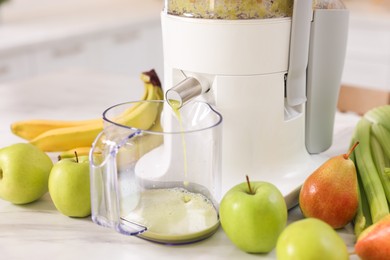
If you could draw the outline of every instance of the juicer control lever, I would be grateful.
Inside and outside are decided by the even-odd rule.
[[[286,96],[288,105],[293,106],[297,106],[306,102],[306,72],[308,61],[309,50],[310,28],[313,14],[312,7],[312,1],[302,0],[294,1],[291,34],[290,52],[289,59],[289,66],[286,85]]]
[[[189,101],[203,93],[204,85],[203,87],[201,83],[202,82],[194,77],[187,77],[187,78],[177,84],[177,85],[170,89],[166,91],[166,99],[171,105],[175,104],[175,108],[179,108],[181,107]]]

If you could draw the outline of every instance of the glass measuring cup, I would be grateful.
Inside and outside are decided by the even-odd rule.
[[[180,119],[166,101],[141,101],[119,104],[108,109],[103,113],[104,129],[96,138],[90,153],[92,216],[93,221],[100,225],[112,228],[121,233],[128,235],[137,235],[143,238],[157,242],[173,244],[187,243],[203,239],[213,234],[219,226],[218,209],[217,202],[220,198],[221,181],[220,176],[221,138],[221,115],[206,103],[193,101],[180,110]],[[124,114],[128,110],[135,117],[140,106],[144,106],[138,118],[132,122],[140,126],[125,125]]]

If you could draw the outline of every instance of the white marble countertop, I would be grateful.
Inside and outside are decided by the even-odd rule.
[[[169,246],[153,243],[134,237],[128,237],[106,228],[94,224],[90,218],[78,219],[70,218],[60,214],[55,208],[48,193],[42,199],[26,205],[16,205],[0,200],[0,259],[10,260],[19,259],[131,259],[275,259],[274,252],[264,255],[247,254],[237,249],[228,239],[221,228],[212,237],[197,243],[178,246]],[[78,119],[99,117],[104,109],[116,103],[137,99],[141,96],[143,89],[141,80],[124,76],[102,74],[98,72],[82,70],[70,70],[22,81],[14,82],[0,85],[0,148],[22,140],[11,134],[9,127],[10,123],[16,120],[38,118]],[[348,147],[352,131],[358,119],[356,115],[337,113],[334,135],[334,144],[326,153],[330,155],[344,153]],[[354,243],[354,237],[351,224],[338,231],[352,252]],[[299,208],[297,207],[289,212],[289,222],[302,218]],[[355,255],[350,259],[358,259]]]

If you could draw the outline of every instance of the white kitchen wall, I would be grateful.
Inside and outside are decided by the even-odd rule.
[[[9,22],[22,21],[46,18],[47,17],[62,15],[69,13],[84,11],[86,12],[111,6],[121,4],[128,4],[129,1],[134,5],[142,5],[142,0],[137,1],[119,0],[64,0],[66,1],[58,0],[8,0],[10,1],[3,5],[1,12],[3,22]]]
[[[159,13],[163,5],[163,0],[11,0],[1,7],[0,14],[1,18],[0,35],[0,81],[24,77],[38,73],[42,73],[68,66],[90,66],[111,72],[126,73],[131,70],[134,74],[145,67],[152,66],[157,68],[162,75],[162,46]],[[390,0],[343,0],[351,12],[349,37],[343,77],[343,84],[368,88],[390,90]]]
[[[78,69],[97,70],[103,73],[113,73],[138,76],[143,71],[155,68],[162,78],[162,48],[160,14],[162,7],[162,0],[70,0],[66,1],[56,0],[10,0],[2,9],[3,20],[0,26],[0,82],[23,79],[35,76],[68,69]]]
[[[350,12],[349,33],[346,58],[343,76],[343,83],[352,86],[390,91],[390,0],[347,0],[345,2]]]

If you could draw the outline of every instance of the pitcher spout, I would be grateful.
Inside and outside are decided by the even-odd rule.
[[[97,137],[89,154],[90,162],[91,198],[92,216],[93,222],[99,225],[115,229],[119,232],[130,235],[137,235],[145,231],[147,227],[125,220],[122,216],[127,214],[130,210],[136,206],[139,198],[139,191],[135,190],[134,178],[124,172],[118,171],[117,158],[118,151],[125,142],[124,140],[119,144],[108,139],[105,133],[101,132]],[[127,204],[120,203],[121,200],[127,200]],[[135,133],[128,135],[128,139],[135,135]]]

